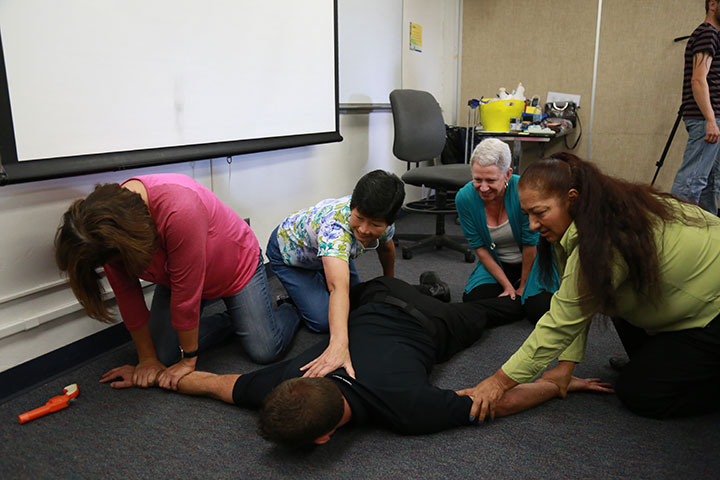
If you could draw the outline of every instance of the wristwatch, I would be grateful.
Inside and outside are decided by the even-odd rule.
[[[179,346],[180,351],[181,355],[181,359],[186,358],[193,358],[198,356],[199,351],[200,350],[196,349],[193,351],[188,352],[183,350],[182,346]]]

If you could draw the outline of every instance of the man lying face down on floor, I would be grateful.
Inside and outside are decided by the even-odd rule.
[[[381,277],[352,287],[349,327],[350,348],[357,379],[350,376],[341,368],[321,378],[303,378],[299,369],[324,351],[328,343],[327,338],[296,357],[244,375],[219,375],[197,371],[187,374],[177,385],[181,393],[207,396],[245,407],[260,408],[260,432],[267,439],[284,446],[326,443],[337,429],[347,424],[377,423],[401,434],[423,434],[475,423],[470,414],[472,398],[430,385],[428,378],[434,364],[444,362],[457,352],[472,345],[486,328],[507,322],[494,307],[495,298],[471,303],[448,304],[421,293],[413,286],[392,277]],[[553,381],[553,370],[549,370],[534,383],[522,384],[507,392],[495,411],[496,416],[512,414],[565,394]],[[131,387],[134,367],[127,365],[108,372],[101,381],[118,388]],[[568,390],[611,391],[608,384],[592,379],[573,378]]]

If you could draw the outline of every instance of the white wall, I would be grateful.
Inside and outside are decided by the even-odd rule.
[[[461,113],[457,111],[458,99],[458,79],[457,75],[460,43],[459,35],[460,15],[460,1],[450,0],[405,0],[403,4],[402,65],[402,80],[403,88],[426,90],[433,94],[442,107],[445,120],[447,124],[457,124],[457,117]],[[408,50],[409,40],[410,22],[422,25],[422,52]]]
[[[106,325],[77,313],[80,307],[55,265],[53,255],[53,238],[62,214],[73,200],[87,194],[96,183],[117,182],[134,175],[164,171],[188,174],[205,185],[209,185],[209,162],[205,161],[121,172],[100,174],[7,186],[0,188],[0,286],[0,372],[103,329]]]
[[[0,372],[104,329],[105,325],[84,316],[54,264],[52,242],[60,217],[72,200],[85,195],[98,183],[121,181],[132,175],[162,172],[185,173],[209,187],[241,216],[250,218],[252,226],[264,250],[269,233],[286,214],[322,199],[349,194],[359,176],[378,167],[401,174],[406,166],[392,156],[393,126],[391,112],[377,112],[369,114],[341,115],[340,127],[344,142],[234,157],[229,166],[225,158],[121,172],[108,173],[0,187],[0,325]],[[404,87],[430,90],[442,105],[447,122],[454,123],[456,118],[458,0],[404,0],[402,45],[387,48],[402,48],[402,81]],[[408,52],[408,35],[405,30],[410,21],[423,24],[423,53]]]

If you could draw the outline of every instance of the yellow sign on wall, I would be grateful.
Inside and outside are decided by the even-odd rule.
[[[410,50],[422,52],[422,26],[416,23],[410,22]]]

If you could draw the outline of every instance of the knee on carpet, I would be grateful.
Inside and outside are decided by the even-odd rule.
[[[616,394],[624,406],[634,413],[644,417],[660,419],[665,418],[672,415],[672,403],[667,397],[657,390],[656,386],[644,381],[637,376],[621,374],[614,388]]]
[[[282,352],[276,351],[279,350],[269,345],[265,346],[261,345],[256,345],[258,346],[246,347],[246,352],[253,362],[262,365],[266,365],[276,361],[281,357]]]

